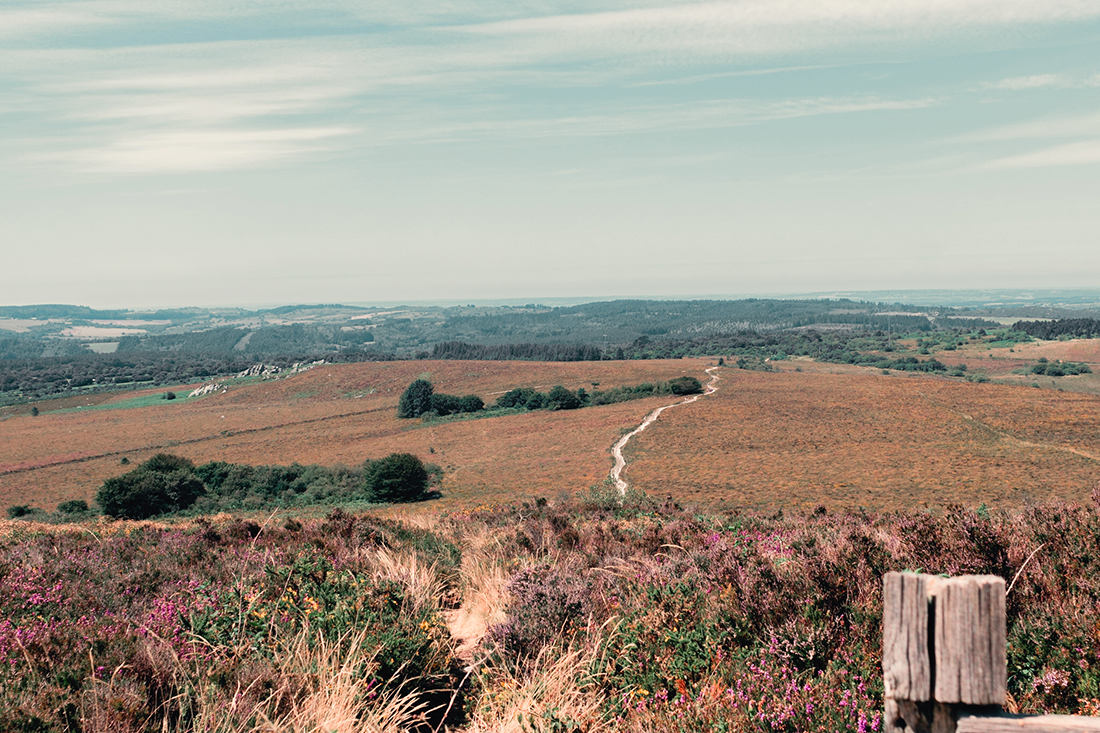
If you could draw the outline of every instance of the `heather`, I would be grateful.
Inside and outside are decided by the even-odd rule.
[[[643,730],[874,731],[881,729],[881,575],[892,569],[951,574],[992,573],[1008,579],[1009,708],[1023,712],[1094,713],[1100,705],[1100,504],[1045,503],[1012,512],[954,506],[937,512],[766,514],[703,511],[630,493],[621,504],[602,487],[585,496],[392,519],[334,511],[326,516],[217,517],[168,523],[96,522],[55,526],[8,522],[0,555],[0,730],[300,730],[639,731]]]

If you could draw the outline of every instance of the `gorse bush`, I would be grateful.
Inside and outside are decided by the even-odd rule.
[[[6,512],[8,519],[14,519],[32,517],[42,513],[42,510],[32,506],[23,504],[12,505],[7,508]]]
[[[680,395],[688,395],[702,393],[703,387],[701,383],[697,378],[689,376],[683,376],[673,379],[668,382],[670,390],[673,394]]]
[[[70,500],[60,503],[57,507],[57,512],[61,514],[68,514],[68,515],[84,513],[89,511],[89,506],[85,500]]]
[[[423,498],[429,487],[429,475],[423,463],[414,455],[406,453],[395,453],[385,458],[370,462],[365,468],[363,478],[364,486],[374,499],[389,502],[402,502],[415,501]]]

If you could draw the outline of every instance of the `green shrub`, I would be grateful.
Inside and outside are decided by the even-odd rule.
[[[697,378],[689,376],[682,376],[669,381],[669,387],[672,393],[678,395],[689,395],[702,393],[703,389],[702,385]]]
[[[426,379],[417,379],[408,387],[399,400],[398,418],[416,418],[424,416],[445,416],[454,414],[475,412],[484,409],[484,402],[476,395],[458,396],[434,392],[434,387]]]
[[[398,407],[398,418],[415,418],[432,409],[432,398],[434,389],[430,381],[423,379],[417,379],[411,383],[400,397]]]
[[[146,470],[164,473],[168,473],[178,471],[192,471],[195,467],[194,462],[187,458],[166,453],[158,453],[141,464],[139,468]]]
[[[417,456],[407,453],[394,453],[384,458],[368,462],[364,467],[363,478],[363,486],[375,500],[390,502],[410,502],[425,499],[429,485],[429,474],[423,463]]]
[[[466,395],[460,398],[460,412],[467,413],[477,412],[484,409],[484,402],[478,395]]]
[[[146,461],[130,472],[107,480],[97,492],[96,500],[106,515],[128,519],[140,519],[188,508],[205,492],[205,486],[195,474],[193,461],[182,457],[161,453]]]
[[[583,406],[582,400],[573,392],[559,385],[552,388],[546,396],[546,405],[553,410],[569,410],[579,408]]]
[[[41,513],[41,509],[27,505],[13,505],[8,507],[7,512],[8,518],[13,519],[31,516],[35,514]]]
[[[525,407],[535,394],[539,394],[533,389],[525,387],[521,387],[509,391],[499,397],[495,403],[495,407],[502,408],[506,408]]]
[[[59,504],[56,511],[61,514],[76,514],[89,511],[89,507],[86,501],[82,500],[69,500]]]

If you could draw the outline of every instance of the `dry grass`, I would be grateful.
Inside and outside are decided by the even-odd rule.
[[[149,729],[184,730],[194,733],[402,733],[424,722],[429,711],[417,695],[399,690],[372,690],[368,679],[377,652],[364,646],[362,633],[331,642],[306,627],[276,652],[277,667],[273,671],[274,689],[264,695],[251,688],[239,689],[230,699],[210,681],[226,658],[236,658],[231,650],[222,650],[217,662],[183,662],[154,641],[146,647],[151,661],[171,668],[169,672],[183,691],[167,702],[150,717],[119,715],[129,702],[137,711],[146,703],[143,697],[115,678],[117,674],[96,684],[81,697],[80,728],[89,733],[116,733]]]
[[[1100,397],[991,384],[974,384],[933,377],[867,373],[831,374],[806,371],[770,373],[725,369],[719,392],[683,409],[672,410],[628,445],[626,479],[653,495],[749,507],[844,508],[902,509],[954,503],[1006,507],[1053,498],[1085,501],[1100,478]]]
[[[514,566],[510,569],[505,567],[506,559],[500,551],[497,532],[480,525],[475,531],[462,537],[463,557],[460,571],[462,578],[462,596],[460,608],[446,613],[449,630],[458,645],[456,655],[468,661],[472,660],[476,648],[481,642],[490,626],[504,622],[506,618],[505,610],[508,599],[506,586],[516,571]]]
[[[0,445],[0,507],[29,503],[51,511],[61,500],[92,499],[103,480],[126,470],[118,464],[124,456],[134,464],[164,449],[200,462],[220,460],[250,464],[288,464],[292,462],[353,465],[394,452],[411,452],[448,470],[441,507],[464,506],[583,488],[602,478],[611,465],[608,450],[623,429],[630,429],[661,400],[652,399],[569,412],[542,412],[429,426],[395,418],[397,400],[408,383],[427,371],[439,391],[457,394],[476,393],[491,404],[497,393],[521,386],[607,387],[666,380],[686,373],[706,378],[702,371],[709,362],[696,360],[541,363],[533,362],[407,362],[330,365],[283,380],[231,387],[228,392],[193,400],[181,399],[133,409],[42,413],[38,418],[16,417],[4,421],[4,440]]]
[[[399,552],[386,548],[371,551],[367,559],[372,568],[375,577],[396,582],[406,589],[408,597],[412,599],[413,609],[418,612],[423,610],[438,609],[443,601],[447,588],[447,583],[439,574],[437,566],[426,562],[414,552]]]
[[[668,413],[628,445],[626,478],[654,496],[744,506],[905,508],[960,503],[1011,506],[1048,498],[1082,499],[1100,478],[1100,398],[1091,395],[898,374],[887,376],[857,366],[780,361],[777,374],[724,369],[719,393]],[[488,403],[497,393],[518,385],[608,386],[663,380],[685,373],[704,379],[709,360],[580,363],[408,362],[324,366],[289,379],[232,388],[227,394],[117,411],[49,413],[6,420],[0,452],[0,507],[26,503],[49,509],[73,497],[91,501],[102,480],[125,470],[118,462],[124,454],[134,463],[164,449],[202,462],[355,464],[396,451],[410,452],[445,468],[444,498],[432,506],[446,511],[580,491],[601,480],[610,468],[609,446],[667,398],[655,398],[569,412],[544,412],[432,425],[395,419],[396,400],[408,382],[427,371],[442,392],[480,394]],[[1087,347],[1074,341],[1033,346],[1064,349],[1066,358]],[[3,469],[39,464],[44,467],[4,475]],[[1060,385],[1082,377],[1063,377]]]
[[[485,672],[483,681],[490,690],[484,695],[467,728],[467,733],[528,733],[532,731],[579,730],[594,733],[612,729],[600,713],[605,702],[597,684],[605,664],[599,652],[606,629],[592,629],[583,646],[565,649],[548,646],[543,648],[532,666],[533,672],[520,677],[504,667],[497,667]]]
[[[304,691],[285,714],[269,717],[261,711],[261,723],[253,730],[275,733],[396,733],[425,722],[427,711],[414,695],[383,691],[364,705],[371,692],[361,673],[364,666],[372,663],[372,651],[363,649],[360,638],[352,638],[348,644],[326,644],[322,638],[312,646],[304,633],[294,643],[287,654],[281,656],[280,676],[284,678],[305,678]]]

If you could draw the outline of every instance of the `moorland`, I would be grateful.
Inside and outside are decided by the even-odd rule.
[[[881,575],[888,570],[997,574],[1009,580],[1009,710],[1100,715],[1100,469],[1100,322],[1069,311],[1041,321],[1013,320],[1019,313],[978,313],[876,304],[745,301],[726,305],[633,304],[440,313],[385,326],[408,334],[457,333],[463,337],[377,349],[386,331],[372,328],[373,343],[309,345],[273,357],[247,351],[272,324],[221,336],[242,325],[210,322],[196,330],[232,343],[226,351],[191,351],[167,322],[107,354],[63,353],[80,339],[28,331],[18,339],[23,357],[3,359],[6,405],[0,408],[0,505],[19,508],[0,536],[0,729],[71,731],[422,731],[881,730]],[[104,516],[95,501],[104,483],[158,461],[209,477],[205,464],[318,481],[317,486],[210,501],[139,522]],[[354,486],[382,457],[407,454],[432,465],[436,480],[428,501],[391,505]],[[670,385],[710,379],[717,390],[667,411],[625,446],[627,491],[607,480],[613,444],[657,408],[684,400]],[[399,418],[403,394],[424,379],[444,398]],[[338,320],[309,327],[335,334]]]

